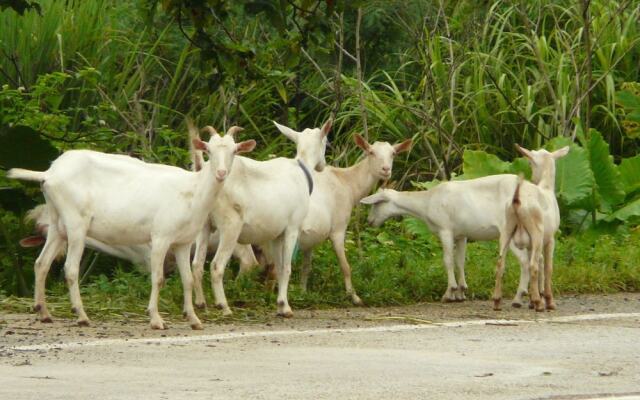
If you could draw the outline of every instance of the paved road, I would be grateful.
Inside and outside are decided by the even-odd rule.
[[[248,326],[193,335],[187,330],[145,337],[65,338],[5,344],[0,362],[0,399],[187,399],[300,399],[380,399],[525,399],[558,398],[574,399],[601,398],[612,393],[623,399],[640,399],[640,301],[635,294],[632,307],[628,303],[620,310],[609,304],[606,313],[577,312],[566,315],[521,313],[519,319],[503,320],[466,318],[427,324],[401,324],[391,319],[341,326],[334,316],[334,327]]]

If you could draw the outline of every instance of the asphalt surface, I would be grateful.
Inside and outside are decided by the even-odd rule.
[[[587,296],[558,299],[559,310],[552,313],[535,313],[529,310],[491,311],[489,302],[468,302],[461,304],[423,304],[409,307],[300,311],[293,320],[274,319],[258,324],[231,323],[206,325],[203,332],[191,332],[185,322],[175,321],[168,331],[150,331],[146,323],[122,321],[95,322],[91,328],[79,328],[64,319],[47,325],[34,321],[34,315],[0,314],[0,399],[183,399],[297,399],[301,398],[392,399],[582,399],[601,398],[640,399],[640,294],[621,294],[612,296]]]

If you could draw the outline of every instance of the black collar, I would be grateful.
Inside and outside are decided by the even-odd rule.
[[[313,180],[311,174],[305,164],[299,159],[296,160],[304,173],[307,180],[309,190],[309,194],[311,195],[313,191]]]

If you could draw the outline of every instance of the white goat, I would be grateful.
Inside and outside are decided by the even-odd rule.
[[[462,181],[445,182],[428,191],[400,192],[389,189],[385,189],[363,199],[361,203],[373,205],[368,218],[369,223],[378,227],[388,218],[400,215],[411,215],[425,222],[431,231],[439,237],[443,250],[443,259],[448,278],[448,287],[442,298],[443,301],[460,301],[465,299],[466,283],[464,269],[466,244],[468,240],[475,241],[485,241],[498,239],[505,230],[505,209],[511,203],[519,178],[515,175],[503,174]],[[522,304],[522,296],[527,293],[528,275],[526,252],[511,246],[512,250],[520,262],[521,268],[520,284],[512,305],[519,308]],[[458,269],[458,283],[454,271],[454,262]]]
[[[540,263],[544,258],[544,293],[546,309],[552,310],[556,308],[553,298],[551,283],[553,266],[553,256],[555,245],[555,236],[560,224],[560,214],[555,192],[555,161],[569,153],[568,145],[551,153],[543,149],[535,151],[528,150],[516,145],[517,149],[526,156],[532,168],[532,183],[521,179],[516,189],[509,205],[505,208],[506,228],[501,232],[500,241],[500,254],[496,269],[496,278],[494,296],[494,309],[499,310],[502,296],[502,281],[507,247],[511,242],[518,248],[526,251],[528,255],[530,282],[530,297],[531,307],[538,311],[544,311],[545,307],[541,301],[539,286],[540,285],[539,272]]]
[[[44,284],[51,263],[66,240],[68,244],[65,271],[73,310],[78,316],[78,325],[88,325],[89,321],[83,307],[78,285],[79,264],[87,235],[109,245],[151,244],[150,262],[152,286],[148,309],[153,329],[164,329],[165,325],[158,311],[158,295],[163,282],[163,263],[168,249],[173,248],[183,285],[184,312],[193,329],[202,329],[202,325],[194,311],[192,301],[192,276],[189,266],[190,248],[214,205],[213,200],[231,168],[234,154],[252,150],[255,146],[255,140],[236,144],[231,136],[213,135],[208,144],[194,137],[194,144],[198,149],[207,151],[211,160],[208,167],[198,172],[191,172],[176,167],[146,163],[128,156],[107,154],[85,150],[68,151],[55,160],[47,171],[39,172],[12,168],[7,177],[41,182],[42,190],[49,208],[51,221],[45,245],[34,266],[36,273],[35,308],[43,322],[51,322],[51,317],[46,307]]]
[[[327,121],[322,128],[309,129],[299,132],[275,123],[276,127],[297,145],[296,159],[278,158],[266,161],[257,161],[242,157],[236,157],[233,168],[223,189],[218,192],[214,200],[215,205],[211,214],[212,223],[220,232],[220,244],[211,265],[212,285],[217,306],[226,316],[231,314],[224,292],[223,283],[224,270],[234,246],[238,243],[259,245],[275,265],[278,281],[277,311],[279,316],[289,317],[293,315],[287,299],[287,293],[293,251],[304,219],[308,211],[313,182],[309,167],[321,171],[325,165],[326,136],[331,127],[331,121]],[[201,243],[208,229],[208,224],[202,234],[198,237],[193,265],[193,270],[196,292],[196,306],[206,307],[201,285],[204,262],[204,254]]]
[[[142,267],[142,271],[150,274],[151,270],[150,262],[151,248],[150,244],[130,245],[108,245],[88,236],[84,239],[86,247],[96,250],[114,257],[126,260],[137,266]],[[25,220],[34,222],[37,234],[22,239],[19,244],[23,247],[35,247],[45,243],[50,223],[50,217],[48,208],[46,204],[42,204],[35,207],[27,213]],[[234,249],[233,255],[238,261],[240,266],[239,275],[247,273],[259,264],[250,245],[237,245]],[[164,271],[165,275],[170,272],[175,268],[175,257],[170,249],[164,262]],[[216,231],[209,236],[208,253],[214,254],[218,246],[219,238],[219,233]],[[59,253],[56,258],[64,256],[64,249],[62,246]]]
[[[398,144],[392,145],[387,142],[377,142],[370,144],[359,135],[355,135],[354,139],[357,146],[365,152],[365,158],[356,164],[348,168],[327,167],[322,171],[314,175],[314,190],[311,196],[309,211],[303,223],[299,244],[303,254],[303,265],[301,273],[301,284],[304,291],[306,289],[311,266],[313,248],[327,239],[330,238],[344,276],[345,287],[354,304],[360,305],[363,303],[353,288],[351,278],[351,268],[346,257],[344,244],[345,236],[353,207],[365,196],[367,195],[378,181],[389,179],[392,171],[393,160],[396,154],[410,150],[412,143],[411,139]]]

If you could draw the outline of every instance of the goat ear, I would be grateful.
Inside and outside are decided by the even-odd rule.
[[[273,122],[279,131],[295,143],[299,142],[298,141],[298,137],[299,133],[296,131],[290,128],[283,125],[278,124],[277,122],[273,121]]]
[[[355,134],[354,137],[355,144],[364,151],[366,152],[370,152],[371,151],[370,144],[359,134]]]
[[[195,150],[208,151],[208,144],[197,137],[192,139],[192,142]]]
[[[321,131],[322,137],[326,137],[332,128],[333,122],[332,118],[330,118],[324,123],[321,129]]]
[[[236,154],[241,153],[249,152],[253,150],[256,146],[256,144],[257,144],[255,140],[251,139],[251,140],[244,141],[237,144],[236,145]]]
[[[563,157],[567,155],[570,149],[570,147],[568,146],[566,146],[562,148],[553,152],[552,153],[552,157],[553,155],[554,159],[558,159]]]
[[[408,151],[411,149],[413,143],[412,139],[407,139],[409,140],[406,140],[401,143],[393,145],[394,150],[396,154],[403,152]]]
[[[515,144],[516,149],[522,154],[526,157],[530,159],[533,159],[533,156],[530,151],[522,147],[517,144]]]
[[[20,240],[19,243],[21,247],[26,248],[35,247],[45,243],[46,239],[42,236],[29,236]]]
[[[379,191],[379,192],[364,198],[360,200],[361,205],[362,204],[376,204],[387,200],[385,195],[383,191]]]

